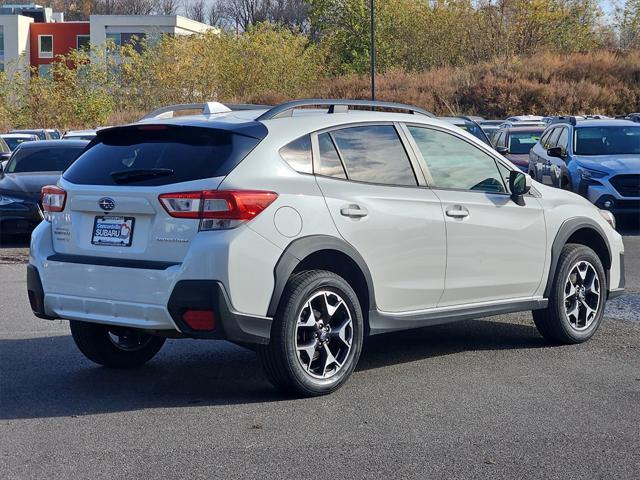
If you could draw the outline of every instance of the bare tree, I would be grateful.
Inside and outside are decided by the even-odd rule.
[[[177,13],[179,6],[178,0],[158,0],[156,8],[158,14],[167,15],[173,15]]]
[[[223,26],[225,18],[224,8],[218,0],[214,0],[209,7],[207,18],[209,24],[213,26]]]
[[[207,21],[207,11],[206,7],[205,0],[195,0],[185,5],[185,10],[186,16],[193,20],[203,23]]]

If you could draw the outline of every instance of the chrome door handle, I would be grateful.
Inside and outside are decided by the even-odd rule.
[[[340,211],[341,215],[352,218],[361,218],[367,216],[368,212],[366,208],[361,207],[358,205],[353,204],[342,208]]]
[[[469,212],[466,208],[457,206],[458,207],[451,208],[446,210],[446,215],[450,217],[457,218],[464,218],[469,216]]]

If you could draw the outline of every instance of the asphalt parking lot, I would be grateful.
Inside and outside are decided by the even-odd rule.
[[[252,352],[223,342],[168,340],[160,354],[146,366],[133,371],[113,371],[93,365],[75,349],[65,322],[37,320],[30,312],[25,289],[26,250],[18,245],[0,249],[0,475],[4,478],[397,478],[640,478],[640,236],[636,232],[625,237],[628,294],[610,303],[605,323],[591,342],[577,346],[549,347],[536,332],[529,314],[510,315],[376,337],[367,344],[357,371],[343,388],[331,396],[296,401],[281,396],[267,383]]]

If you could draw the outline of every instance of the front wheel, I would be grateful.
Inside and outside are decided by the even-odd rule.
[[[104,366],[114,368],[129,368],[139,366],[145,363],[155,356],[164,344],[166,338],[149,335],[139,330],[71,320],[70,325],[71,333],[77,347],[89,360]]]
[[[269,381],[278,388],[299,396],[316,396],[330,393],[338,389],[347,379],[355,368],[361,352],[363,340],[363,318],[358,298],[352,288],[342,277],[328,271],[314,270],[300,273],[290,279],[283,293],[283,300],[273,321],[270,343],[259,347],[258,354]]]
[[[573,244],[566,244],[563,249],[560,256],[552,285],[548,307],[543,310],[537,310],[533,312],[533,319],[540,333],[547,339],[556,343],[568,344],[581,343],[591,338],[597,330],[603,318],[606,296],[606,278],[604,268],[600,259],[592,249],[583,245]]]

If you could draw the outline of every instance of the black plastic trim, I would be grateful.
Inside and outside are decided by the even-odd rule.
[[[38,318],[50,320],[56,319],[56,317],[46,315],[44,307],[44,293],[41,280],[37,268],[33,265],[29,264],[27,267],[27,288],[29,300],[33,314]]]
[[[63,263],[67,263],[91,265],[127,268],[155,270],[165,270],[170,267],[182,264],[178,262],[150,261],[146,260],[125,259],[90,256],[62,254],[54,254],[46,258],[49,261],[54,261]]]
[[[355,248],[346,242],[335,237],[324,235],[313,235],[294,240],[284,251],[277,263],[274,269],[274,288],[267,312],[267,316],[271,317],[275,316],[284,288],[292,273],[300,262],[310,255],[316,252],[326,250],[331,250],[338,251],[348,256],[357,264],[364,276],[366,281],[369,294],[369,304],[370,308],[375,309],[376,304],[372,277],[365,261]]]
[[[548,299],[537,299],[535,300],[521,300],[510,303],[490,304],[480,306],[462,307],[445,311],[421,312],[409,315],[383,313],[372,309],[369,314],[370,335],[372,335],[449,323],[464,320],[531,310],[543,309],[547,307]]]
[[[272,320],[271,318],[247,315],[235,312],[224,288],[220,282],[211,280],[183,280],[176,283],[169,300],[167,308],[172,318],[182,333],[189,337],[209,339],[222,339],[244,344],[265,344],[269,343]],[[215,331],[194,331],[182,320],[182,314],[188,309],[212,310],[215,314],[216,326]]]
[[[602,239],[607,248],[609,255],[611,259],[611,250],[606,236],[599,225],[593,220],[587,217],[580,217],[566,220],[560,227],[554,240],[551,251],[551,262],[544,294],[545,299],[550,297],[553,281],[561,251],[573,233],[583,228],[589,228],[595,231]],[[607,279],[607,291],[609,287],[608,277]],[[607,278],[609,274],[609,270],[607,268]]]

